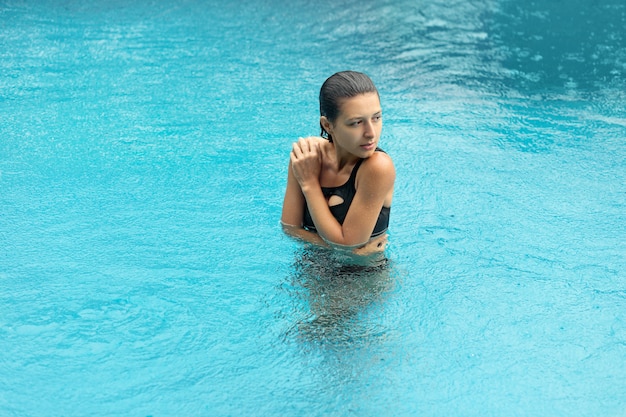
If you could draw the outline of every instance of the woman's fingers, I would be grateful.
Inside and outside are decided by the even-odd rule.
[[[291,155],[297,158],[301,156],[302,154],[302,150],[301,150],[299,142],[294,142],[292,146],[292,150]]]
[[[317,155],[318,148],[318,144],[311,138],[299,138],[298,141],[293,143],[292,148],[292,152],[296,158],[300,158],[304,156],[311,155]]]
[[[319,145],[315,138],[299,138],[299,140],[292,145],[292,151],[290,155],[291,166],[294,174],[301,186],[306,182],[318,180],[321,167],[321,153],[319,149]]]
[[[311,148],[310,141],[305,138],[299,138],[298,143],[303,153],[307,153],[311,151]]]

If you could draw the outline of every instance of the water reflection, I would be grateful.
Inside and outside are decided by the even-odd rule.
[[[294,338],[300,342],[334,347],[347,346],[353,347],[366,345],[385,338],[386,330],[378,315],[384,307],[383,301],[385,297],[394,287],[393,262],[382,254],[373,255],[368,257],[357,257],[322,248],[306,247],[296,253],[291,275],[287,277],[284,287],[290,294],[293,310],[288,316],[292,321],[285,334],[285,338]]]
[[[409,98],[424,99],[452,97],[465,99],[471,91],[491,98],[536,95],[567,97],[610,89],[611,94],[623,91],[626,72],[626,5],[623,0],[583,0],[540,2],[536,1],[490,0],[480,2],[442,1],[398,1],[392,6],[383,2],[372,3],[369,8],[371,19],[359,15],[360,26],[338,15],[331,21],[333,30],[324,32],[328,37],[330,32],[342,45],[358,42],[359,47],[348,51],[350,58],[366,62],[373,67],[370,71],[387,93],[394,92],[402,95],[403,103]],[[328,40],[320,35],[321,42]]]
[[[500,2],[500,10],[487,20],[488,33],[494,41],[494,49],[501,58],[501,65],[508,70],[512,87],[524,91],[531,91],[557,88],[566,90],[587,91],[602,90],[614,83],[623,86],[626,52],[623,41],[626,35],[626,7],[623,0],[608,0],[601,2],[590,0],[574,0],[566,4],[559,2],[524,2],[504,1]]]

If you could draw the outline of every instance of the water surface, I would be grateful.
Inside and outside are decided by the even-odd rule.
[[[626,7],[620,1],[528,2],[364,2],[248,1],[228,5],[192,0],[183,2],[7,1],[0,2],[0,313],[0,414],[9,416],[156,415],[220,416],[237,415],[622,416],[626,411],[626,309],[626,167],[626,47]],[[299,136],[317,133],[317,95],[320,84],[333,72],[346,69],[366,71],[379,86],[385,115],[382,146],[394,159],[398,173],[386,261],[364,268],[338,254],[308,247],[283,235],[278,225],[290,143]]]

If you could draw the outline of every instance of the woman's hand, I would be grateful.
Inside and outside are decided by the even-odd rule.
[[[293,144],[292,150],[290,155],[292,170],[294,175],[303,191],[306,187],[319,186],[319,179],[322,162],[322,156],[320,146],[319,139],[315,137],[301,138]]]

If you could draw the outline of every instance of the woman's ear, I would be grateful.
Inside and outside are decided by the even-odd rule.
[[[332,125],[326,116],[321,116],[320,119],[320,124],[322,127],[327,133],[332,135]]]

